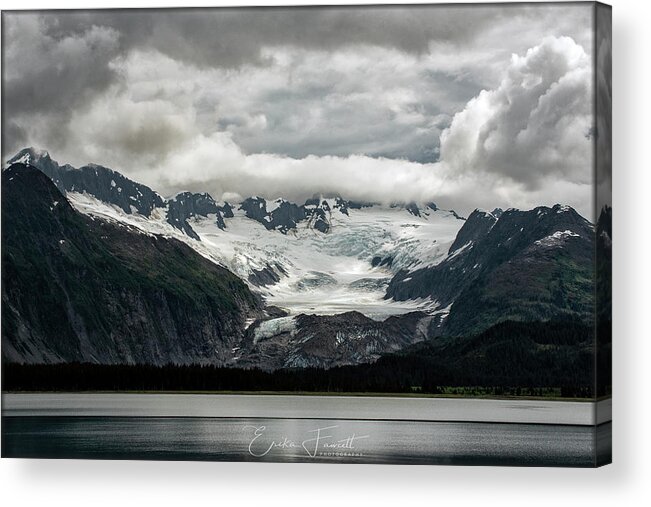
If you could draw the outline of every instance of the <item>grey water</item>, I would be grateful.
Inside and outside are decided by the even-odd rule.
[[[516,400],[458,400],[434,399],[226,395],[37,394],[31,395],[3,395],[2,440],[2,457],[243,461],[281,461],[292,462],[563,466],[594,466],[598,439],[609,440],[611,423],[593,424],[594,404]],[[475,420],[482,412],[490,421]]]

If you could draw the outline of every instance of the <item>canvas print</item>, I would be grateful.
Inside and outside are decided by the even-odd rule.
[[[611,8],[596,2],[571,3],[34,11],[2,12],[2,457],[551,466],[593,467],[611,462]]]

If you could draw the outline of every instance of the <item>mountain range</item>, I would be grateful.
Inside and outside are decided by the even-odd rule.
[[[11,158],[2,174],[2,277],[3,358],[13,362],[38,363],[83,361],[112,364],[205,364],[266,368],[326,367],[364,363],[433,339],[478,334],[504,321],[539,322],[569,320],[588,324],[594,321],[595,289],[595,226],[568,206],[538,207],[531,210],[476,210],[466,219],[433,203],[361,203],[319,193],[302,203],[252,196],[238,203],[216,202],[209,194],[185,192],[166,199],[153,190],[103,166],[61,166],[46,153],[28,148]],[[599,223],[602,244],[607,226]]]

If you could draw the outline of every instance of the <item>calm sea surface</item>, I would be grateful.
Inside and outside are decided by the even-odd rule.
[[[445,464],[563,466],[593,466],[597,439],[608,439],[611,429],[610,422],[594,426],[595,404],[566,402],[440,399],[221,395],[78,394],[5,394],[2,398],[2,456],[13,457],[254,461]]]

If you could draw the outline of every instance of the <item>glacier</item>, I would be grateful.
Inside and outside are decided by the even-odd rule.
[[[219,229],[214,215],[191,217],[188,222],[199,237],[199,242],[166,222],[166,208],[155,208],[149,217],[135,213],[127,214],[120,207],[106,203],[86,193],[68,192],[68,199],[77,210],[88,215],[139,229],[144,233],[175,238],[186,243],[203,256],[227,268],[246,281],[268,304],[281,308],[290,315],[307,314],[332,315],[354,310],[376,320],[419,310],[434,314],[439,308],[438,302],[427,299],[396,301],[384,299],[389,281],[400,270],[410,271],[438,264],[445,258],[464,221],[455,212],[423,206],[416,215],[403,206],[377,204],[347,209],[345,213],[337,208],[335,199],[321,198],[330,226],[325,234],[313,228],[309,220],[298,223],[296,227],[285,232],[267,229],[263,224],[246,216],[245,211],[233,205],[233,218],[225,218],[225,229]],[[255,274],[265,271],[274,273],[273,280],[263,285],[255,282]],[[267,209],[285,201],[278,197]]]

